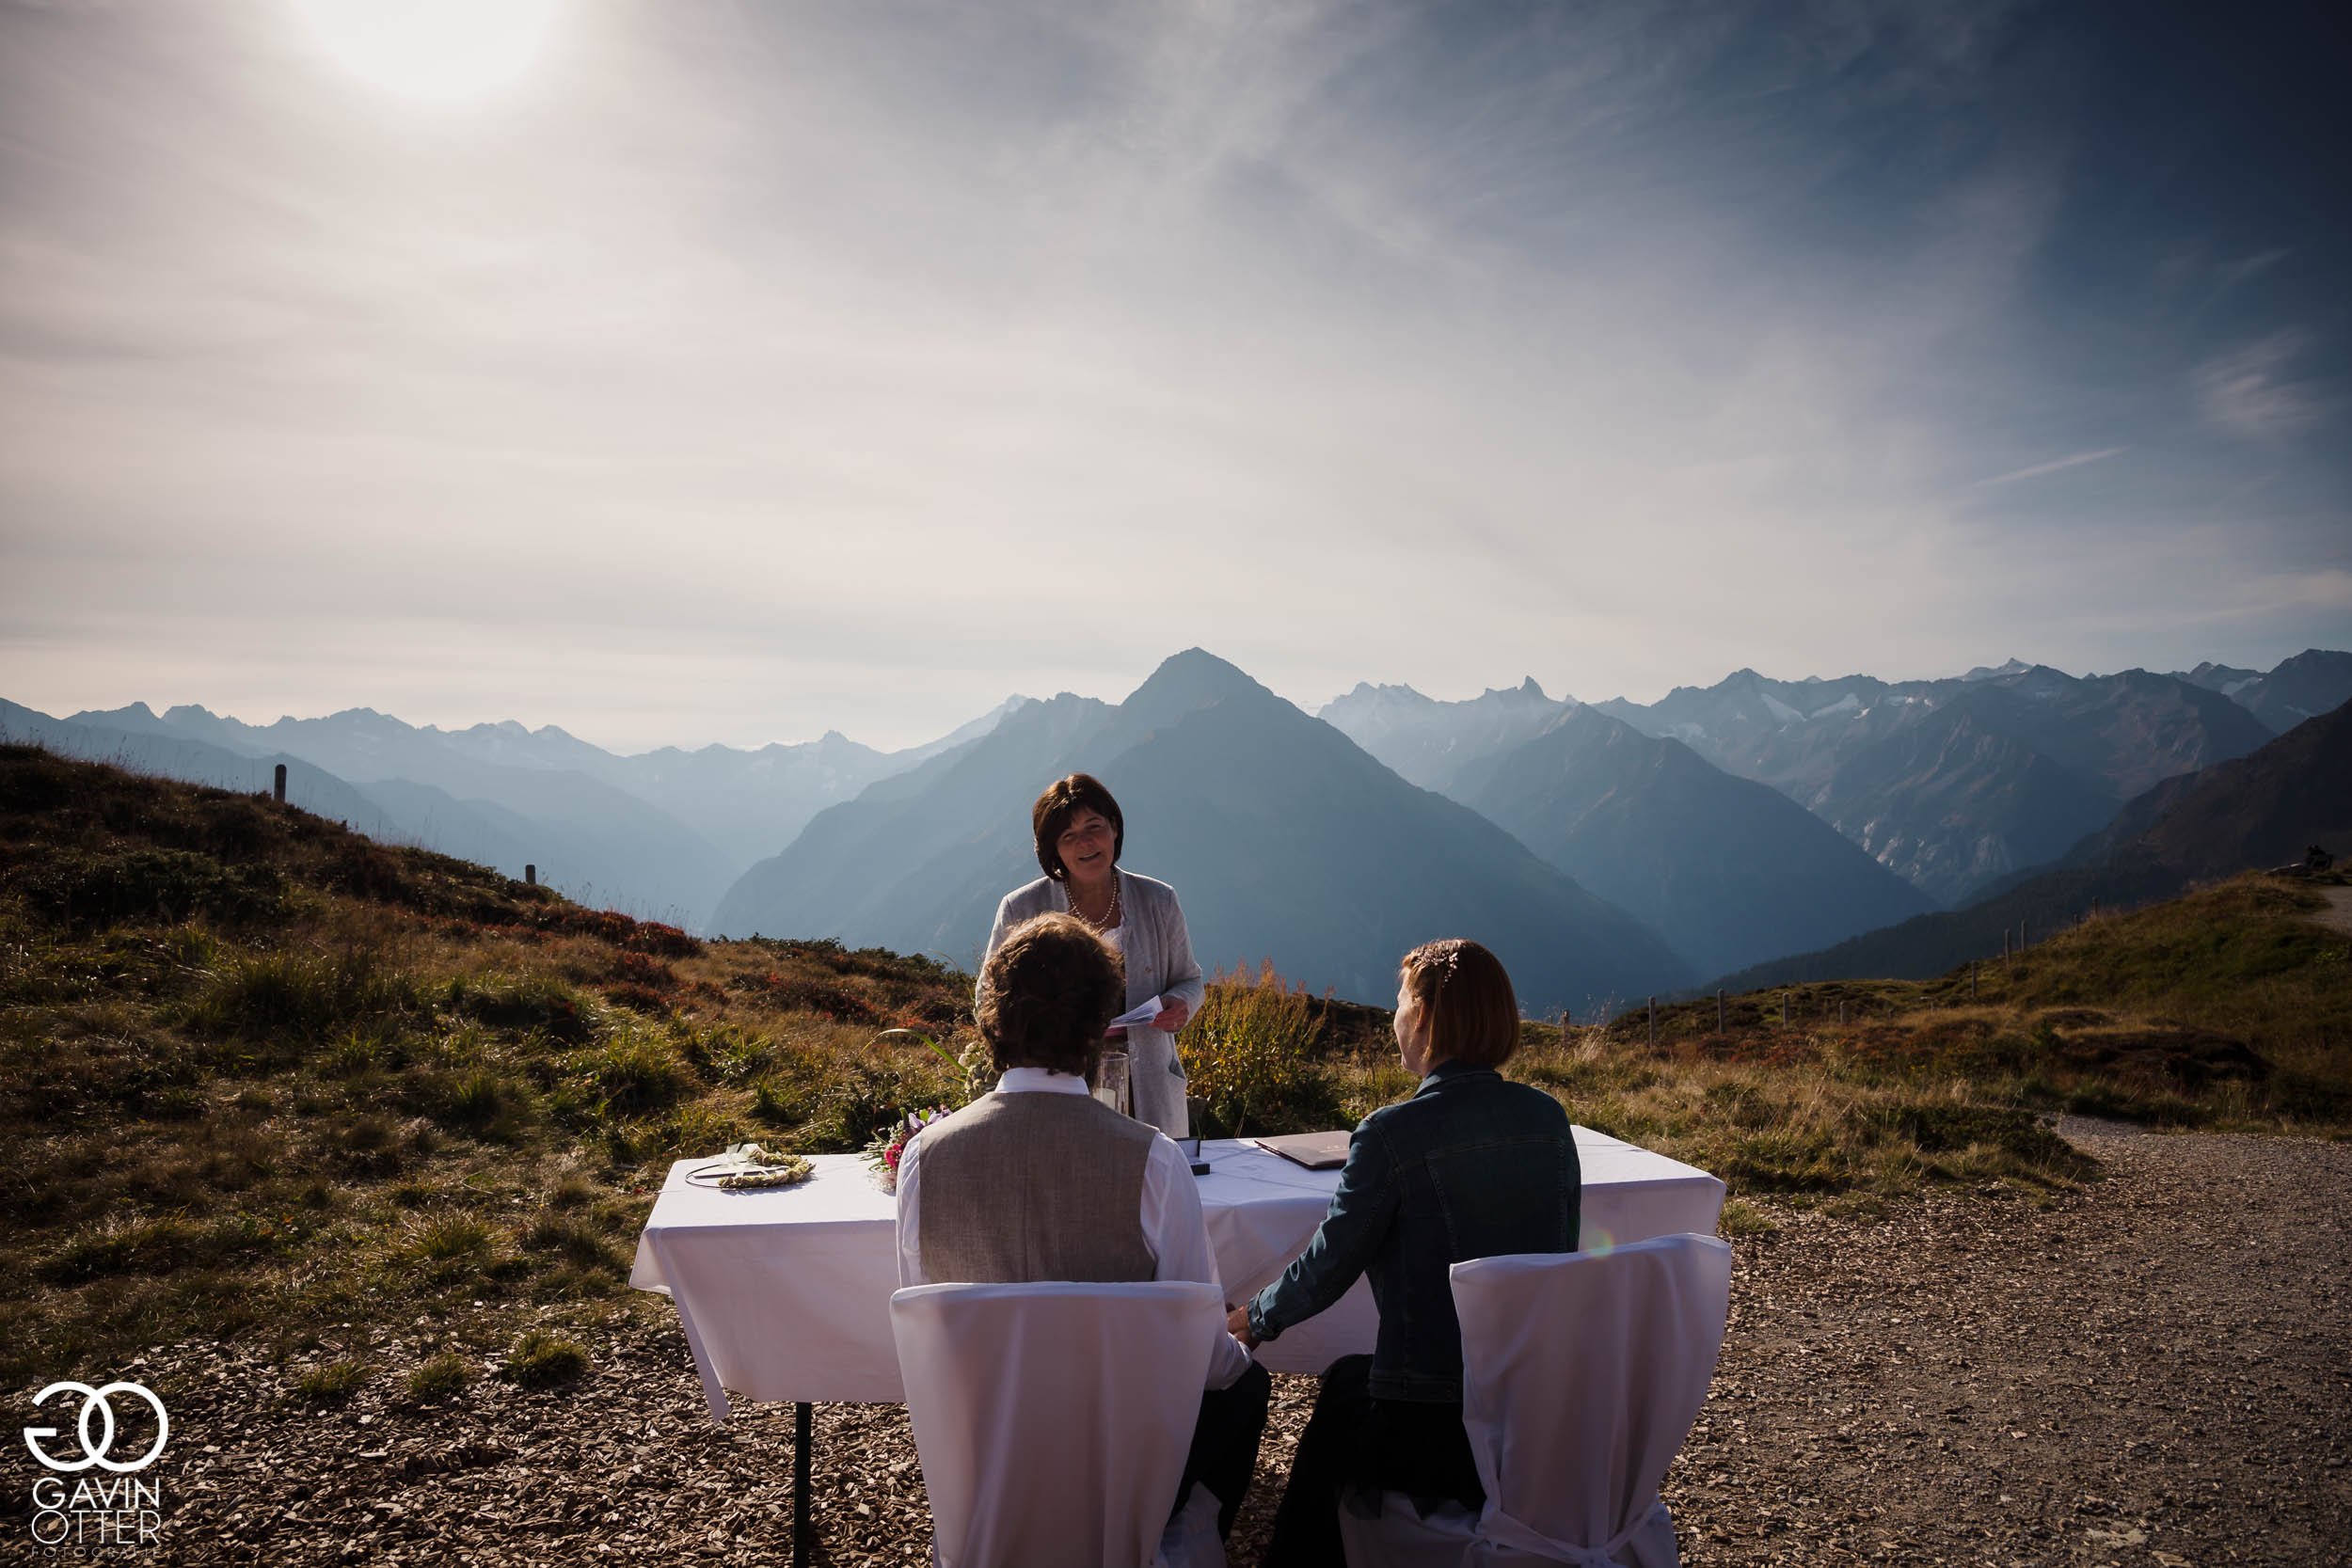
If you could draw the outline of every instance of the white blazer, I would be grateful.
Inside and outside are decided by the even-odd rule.
[[[1205,999],[1205,982],[1190,947],[1187,928],[1174,890],[1164,882],[1116,867],[1122,911],[1119,940],[1125,962],[1126,1009],[1131,1009],[1156,995],[1168,1002],[1182,998],[1195,1016]],[[1127,1028],[1134,1115],[1171,1137],[1187,1136],[1186,1077],[1171,1034],[1144,1025]],[[1066,884],[1043,876],[1008,894],[1000,904],[982,961],[982,969],[1012,928],[1039,915],[1070,911]]]

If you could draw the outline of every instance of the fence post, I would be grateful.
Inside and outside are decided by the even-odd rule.
[[[1724,992],[1719,989],[1716,998],[1718,1006],[1718,1034],[1722,1036],[1725,1031]]]
[[[2019,929],[2018,949],[2020,953],[2029,944],[2028,930],[2028,922],[2022,917]]]
[[[1654,994],[1648,997],[1648,1020],[1647,1024],[1648,1043],[1651,1048],[1655,1048],[1657,1036],[1656,1022],[1656,1006]]]
[[[1838,1006],[1838,1023],[1842,1027],[1847,1023],[1847,1004],[1845,999],[1841,998]]]
[[[274,799],[277,804],[285,803],[287,787],[287,765],[281,763],[275,766],[274,784]]]
[[[1788,1022],[1789,1011],[1789,992],[1784,989],[1781,1009],[1781,1022],[1785,1025]]]
[[[527,886],[536,886],[536,870],[535,863],[527,863],[525,867],[525,881]]]

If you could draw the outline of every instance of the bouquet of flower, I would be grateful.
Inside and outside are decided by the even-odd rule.
[[[883,1191],[895,1195],[898,1169],[905,1148],[914,1136],[926,1127],[952,1114],[950,1108],[942,1106],[911,1113],[892,1124],[875,1137],[863,1152],[869,1168],[869,1179]]]

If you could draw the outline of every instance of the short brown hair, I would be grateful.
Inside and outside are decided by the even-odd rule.
[[[1465,939],[1445,939],[1422,944],[1406,954],[1400,963],[1400,979],[1419,1004],[1427,1022],[1430,1062],[1453,1060],[1484,1067],[1502,1067],[1515,1052],[1519,1042],[1519,1017],[1513,988],[1500,960],[1481,943]]]
[[[1034,802],[1032,817],[1037,862],[1048,877],[1057,881],[1066,880],[1068,873],[1059,857],[1057,841],[1080,810],[1094,810],[1108,821],[1114,832],[1113,864],[1117,863],[1123,846],[1123,816],[1108,789],[1089,774],[1073,773],[1050,784]]]
[[[1011,931],[984,964],[977,1021],[998,1069],[1033,1067],[1090,1077],[1109,1022],[1121,1009],[1124,994],[1123,966],[1119,953],[1083,921],[1055,912],[1025,921]]]

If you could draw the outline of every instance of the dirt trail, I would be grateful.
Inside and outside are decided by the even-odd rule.
[[[1880,1219],[1794,1217],[1775,1235],[1740,1243],[1733,1321],[1709,1405],[1667,1485],[1689,1564],[2074,1564],[2343,1563],[2352,1531],[2352,1290],[2342,1275],[2352,1207],[2352,1144],[2132,1132],[2086,1125],[2067,1129],[2110,1176],[2042,1211],[2013,1197],[1957,1194],[1899,1206]],[[173,1413],[173,1449],[159,1465],[167,1519],[147,1562],[774,1563],[788,1560],[789,1407],[756,1407],[723,1430],[708,1422],[675,1321],[662,1309],[596,1347],[596,1369],[569,1391],[532,1394],[481,1382],[454,1408],[416,1411],[388,1398],[422,1353],[415,1342],[366,1349],[378,1376],[345,1410],[309,1415],[283,1399],[286,1375],[243,1347],[187,1349],[124,1371],[162,1389]],[[928,1545],[918,1467],[902,1409],[829,1406],[818,1410],[818,1514],[826,1563],[923,1562]],[[1237,1568],[1255,1563],[1313,1384],[1283,1378],[1255,1493],[1231,1553]],[[0,1498],[0,1539],[19,1546],[26,1528],[23,1464]]]
[[[2352,887],[2328,887],[2321,890],[2328,902],[2329,908],[2313,915],[2319,924],[2352,934]]]

